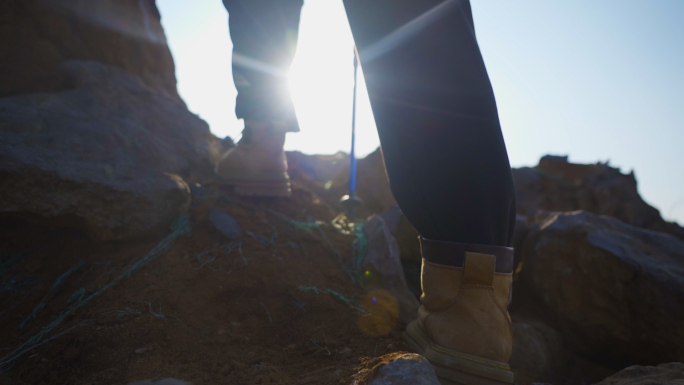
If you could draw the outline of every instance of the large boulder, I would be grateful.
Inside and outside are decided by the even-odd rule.
[[[54,93],[43,93],[0,98],[0,213],[62,225],[77,226],[95,238],[103,240],[122,239],[140,236],[167,225],[188,203],[190,190],[182,178],[198,172],[210,171],[219,151],[216,139],[210,132],[206,123],[188,111],[180,99],[152,88],[139,77],[117,68],[96,62],[68,61],[61,64],[61,72],[75,88]]]
[[[658,210],[646,203],[639,194],[634,173],[622,174],[620,170],[603,163],[591,164],[574,164],[568,162],[567,157],[545,156],[540,161],[538,165],[532,168],[526,167],[512,170],[516,189],[517,209],[519,214],[533,219],[540,210],[557,212],[582,210],[597,214],[610,216],[632,225],[671,234],[684,240],[684,229],[675,223],[664,221]]]
[[[60,71],[60,65],[66,61],[73,60],[97,61],[126,71],[139,77],[146,86],[169,96],[178,98],[173,60],[167,44],[160,21],[160,15],[153,0],[2,0],[0,4],[0,35],[4,37],[0,43],[0,97],[39,92],[52,92],[71,88],[69,78]]]
[[[522,263],[519,280],[524,289],[550,318],[553,326],[564,335],[567,346],[595,362],[611,367],[622,367],[633,363],[649,364],[684,359],[684,258],[684,241],[672,236],[639,228],[606,216],[597,216],[587,212],[553,213],[530,230],[523,244]]]

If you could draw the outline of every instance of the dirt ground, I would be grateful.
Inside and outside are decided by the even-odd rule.
[[[337,214],[307,189],[296,185],[291,199],[243,199],[215,186],[193,187],[193,205],[190,211],[191,233],[177,237],[170,249],[128,277],[117,278],[147,255],[168,233],[132,242],[96,243],[74,229],[45,227],[7,218],[0,221],[0,276],[3,286],[0,293],[0,355],[8,370],[0,374],[0,384],[124,384],[138,380],[172,377],[200,384],[349,384],[355,368],[371,357],[407,349],[401,337],[402,325],[385,309],[382,296],[364,292],[363,284],[354,283],[347,272],[353,263],[355,238],[328,225]],[[6,356],[56,320],[61,311],[80,305],[31,349],[9,363]],[[240,225],[242,234],[232,239],[217,230],[210,220],[211,209],[228,212]],[[119,282],[88,301],[88,297],[112,282]],[[306,228],[313,220],[325,222],[320,227]]]

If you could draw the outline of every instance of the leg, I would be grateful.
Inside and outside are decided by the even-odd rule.
[[[233,75],[238,94],[236,102],[236,116],[247,121],[280,121],[287,122],[289,131],[298,131],[293,104],[290,95],[287,80],[287,75],[296,50],[299,22],[303,0],[222,0],[229,13],[229,27],[233,46]]]
[[[509,162],[499,123],[493,91],[475,38],[469,1],[413,0],[346,0],[347,10],[359,53],[377,126],[392,191],[403,212],[424,238],[437,240],[503,246],[510,245],[515,217],[515,195]],[[415,24],[406,26],[407,38],[401,32],[390,34],[413,20]],[[420,17],[431,9],[435,14]]]
[[[421,305],[417,320],[410,324],[405,335],[410,346],[429,360],[443,384],[511,384],[514,376],[508,365],[512,344],[509,315],[506,309],[512,276],[512,250],[508,246],[512,238],[515,210],[515,197],[509,163],[501,131],[493,92],[476,39],[468,0],[345,0],[345,5],[359,53],[377,126],[392,191],[404,214],[420,233],[423,257]]]
[[[233,59],[233,75],[238,94],[236,102],[236,116],[245,120],[245,127],[242,138],[237,147],[230,149],[223,155],[216,168],[217,175],[234,188],[236,193],[243,195],[272,196],[289,196],[291,191],[285,154],[283,150],[286,132],[299,131],[287,81],[287,75],[295,53],[300,15],[303,0],[223,0],[229,15],[229,27],[234,46]]]

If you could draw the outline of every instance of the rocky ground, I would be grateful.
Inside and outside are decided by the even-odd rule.
[[[347,381],[362,357],[371,357],[406,348],[400,336],[396,301],[384,293],[367,292],[352,280],[358,276],[353,269],[353,235],[345,235],[329,224],[335,213],[304,189],[295,189],[293,198],[247,202],[213,187],[197,187],[186,233],[178,234],[165,252],[127,277],[125,272],[145,258],[165,236],[122,243],[94,241],[82,233],[67,229],[46,228],[17,221],[5,221],[2,231],[2,254],[5,262],[2,331],[3,347],[15,351],[68,309],[76,309],[14,361],[6,362],[5,382],[15,384],[118,384],[147,378],[174,377],[200,384],[243,384],[335,383]],[[97,297],[93,295],[122,276],[126,276]]]
[[[212,166],[227,144],[211,135],[206,123],[188,111],[176,91],[173,65],[153,0],[54,1],[12,0],[0,3],[0,26],[17,38],[0,45],[5,60],[0,65],[0,271],[0,384],[373,384],[435,384],[422,358],[409,354],[400,334],[418,307],[420,260],[415,232],[394,203],[378,151],[359,161],[360,222],[353,226],[338,216],[348,177],[348,155],[315,156],[288,153],[294,189],[292,199],[240,199],[213,178]],[[535,167],[513,169],[517,192],[516,265],[511,310],[515,343],[511,362],[518,384],[660,384],[684,382],[684,229],[666,221],[638,195],[636,177],[604,164],[574,165],[562,157],[547,156]]]

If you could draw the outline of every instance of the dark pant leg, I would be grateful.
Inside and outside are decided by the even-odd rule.
[[[494,95],[475,36],[470,6],[468,0],[345,0],[345,6],[359,54],[381,143],[385,163],[392,191],[402,211],[423,237],[436,240],[503,246],[510,246],[515,218],[515,195],[508,157],[500,127]]]
[[[296,50],[299,23],[303,0],[222,0],[229,14],[229,30],[234,47],[232,65],[234,81],[238,92],[236,103],[236,114],[239,119],[252,120],[281,120],[289,122],[291,130],[297,130],[296,117],[287,82],[287,75]]]

